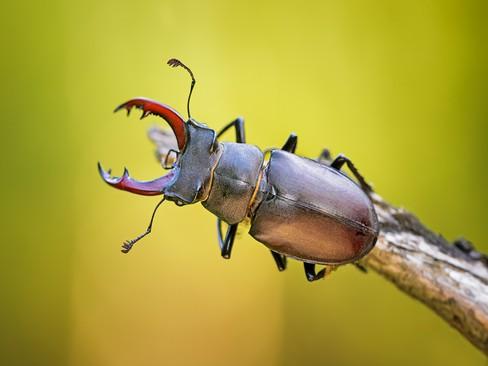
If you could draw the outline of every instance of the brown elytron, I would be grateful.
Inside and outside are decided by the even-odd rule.
[[[254,213],[250,233],[253,237],[275,251],[307,262],[325,264],[338,264],[354,262],[369,252],[375,243],[378,232],[377,218],[372,204],[369,198],[355,183],[338,171],[328,166],[283,151],[275,150],[271,154],[269,163],[265,170],[265,177],[263,191],[263,200]]]

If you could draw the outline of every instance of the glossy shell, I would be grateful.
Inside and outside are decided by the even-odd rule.
[[[276,252],[308,262],[323,264],[343,264],[356,261],[368,253],[374,246],[378,233],[378,221],[372,202],[359,186],[341,172],[312,160],[279,150],[273,150],[261,183],[259,196],[261,200],[251,212],[251,222],[250,235]]]
[[[208,198],[203,204],[205,208],[219,217],[229,224],[235,224],[245,219],[248,214],[248,207],[256,187],[263,163],[263,154],[257,147],[247,144],[226,142],[220,144],[220,149],[222,153],[221,157],[214,170],[212,183]]]

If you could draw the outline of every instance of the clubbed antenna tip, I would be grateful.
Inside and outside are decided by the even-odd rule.
[[[167,64],[172,67],[176,67],[184,65],[183,64],[183,63],[177,59],[173,58],[167,61]]]
[[[192,81],[188,98],[187,105],[187,110],[189,120],[191,118],[190,109],[189,104],[190,106],[190,101],[193,89],[196,82],[193,73],[189,67],[188,67],[178,59],[172,58],[167,61],[167,64],[171,67],[175,68],[177,67],[181,67],[185,69],[190,75],[192,79]]]

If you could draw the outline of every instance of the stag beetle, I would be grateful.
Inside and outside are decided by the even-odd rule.
[[[281,149],[270,149],[264,152],[255,146],[246,143],[243,118],[237,118],[217,133],[212,129],[192,118],[190,112],[190,99],[196,81],[191,70],[179,60],[171,59],[167,63],[173,67],[182,67],[190,74],[192,81],[187,103],[188,120],[186,121],[171,107],[146,98],[134,98],[117,107],[115,112],[126,108],[128,115],[133,107],[143,110],[141,119],[151,114],[161,117],[169,124],[176,138],[177,146],[168,150],[165,161],[172,155],[174,161],[168,174],[151,181],[139,181],[132,179],[126,169],[122,177],[113,177],[98,164],[99,172],[104,181],[115,188],[146,196],[163,195],[153,212],[147,230],[134,239],[124,242],[122,252],[127,253],[137,241],[150,233],[156,211],[165,199],[181,206],[201,202],[205,208],[217,216],[217,235],[222,257],[229,259],[239,223],[245,220],[250,221],[250,235],[269,248],[279,270],[285,270],[288,256],[304,262],[306,278],[311,281],[323,278],[329,268],[348,263],[356,263],[373,248],[377,239],[379,228],[376,212],[369,196],[373,190],[346,156],[339,155],[333,161],[326,149],[316,161],[293,154],[297,146],[297,136],[291,133]],[[219,137],[231,128],[235,128],[236,142],[219,142]],[[357,183],[339,170],[345,163],[359,183]],[[327,266],[317,273],[315,269],[316,263]],[[223,221],[228,225],[225,235],[222,226]]]

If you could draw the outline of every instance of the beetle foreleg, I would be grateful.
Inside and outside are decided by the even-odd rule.
[[[346,163],[348,167],[353,174],[355,176],[364,192],[368,194],[373,192],[373,191],[372,187],[368,184],[364,178],[359,172],[355,166],[350,159],[345,156],[341,154],[339,154],[330,165],[333,168],[340,170],[342,166]]]
[[[316,264],[304,262],[304,268],[307,280],[311,282],[317,280],[324,278],[324,277],[326,273],[326,268],[323,269],[316,273],[315,268]]]
[[[222,257],[226,259],[230,259],[233,245],[235,238],[237,230],[238,224],[233,224],[228,226],[225,238],[223,238],[222,227],[222,221],[219,217],[217,220],[217,228],[218,240],[221,251]]]
[[[297,135],[293,133],[291,133],[288,138],[287,140],[281,149],[281,150],[286,151],[292,153],[294,153],[296,149],[297,145]]]
[[[232,127],[235,127],[236,137],[236,142],[240,143],[244,143],[246,142],[244,125],[244,120],[242,117],[238,117],[238,118],[228,124],[221,129],[217,134],[217,139],[229,129]]]

